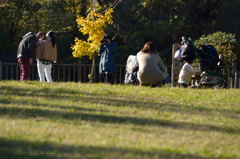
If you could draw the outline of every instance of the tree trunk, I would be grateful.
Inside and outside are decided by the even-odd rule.
[[[97,0],[97,1],[100,6],[104,5],[105,4],[101,1],[103,0]]]
[[[81,16],[86,17],[87,13],[87,0],[81,0],[81,4],[80,13]]]
[[[88,82],[93,83],[95,81],[95,77],[96,67],[96,55],[94,55],[92,60],[92,64],[90,76],[89,79],[91,80]]]

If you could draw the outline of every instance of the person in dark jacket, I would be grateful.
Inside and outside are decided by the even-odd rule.
[[[102,80],[100,81],[104,80],[104,82],[112,84],[114,83],[114,75],[116,71],[115,53],[117,48],[117,44],[114,40],[114,38],[112,38],[108,35],[107,35],[103,38],[102,43],[99,49],[99,53],[101,54],[100,59],[99,68],[99,72],[101,76]]]
[[[23,36],[23,38],[20,43],[18,47],[17,56],[18,63],[20,68],[20,80],[29,80],[30,78],[30,70],[32,62],[33,57],[35,53],[36,44],[37,40],[35,34],[31,32],[30,32]]]

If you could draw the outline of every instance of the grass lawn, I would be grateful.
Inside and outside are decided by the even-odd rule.
[[[133,86],[116,85],[69,83],[50,83],[7,81],[0,81],[0,159],[240,159],[240,90],[229,89],[225,90],[199,89],[187,89],[166,87],[164,88],[156,88]]]

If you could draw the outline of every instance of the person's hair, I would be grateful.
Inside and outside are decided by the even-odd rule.
[[[55,46],[56,42],[56,36],[54,32],[50,31],[49,30],[48,34],[51,39],[51,40],[53,47]]]
[[[112,39],[110,35],[106,34],[101,41],[102,43],[106,43],[108,39],[109,40],[110,40],[111,43],[112,41]]]
[[[193,62],[193,60],[191,59],[190,59],[183,60],[189,64],[192,64]]]
[[[107,34],[103,37],[106,39],[111,39],[111,36]]]
[[[141,52],[148,53],[156,53],[156,47],[154,43],[152,42],[147,42],[141,50]]]
[[[45,36],[43,32],[39,31],[36,36],[38,40],[41,36]]]

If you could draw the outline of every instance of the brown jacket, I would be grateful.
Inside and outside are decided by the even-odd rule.
[[[38,59],[52,61],[52,62],[57,60],[57,50],[56,43],[54,47],[52,46],[52,42],[49,40],[47,40],[37,45],[36,52],[35,50],[36,55],[36,59]]]

